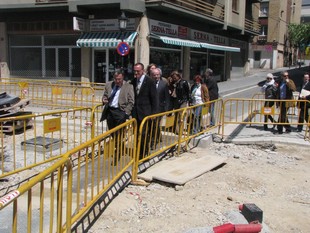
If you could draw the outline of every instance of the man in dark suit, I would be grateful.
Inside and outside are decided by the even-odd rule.
[[[219,89],[216,81],[213,76],[213,70],[209,68],[207,68],[205,72],[205,79],[204,81],[208,89],[210,100],[211,101],[217,100],[219,97]],[[213,126],[216,124],[215,113],[215,102],[212,102],[210,105],[209,109],[210,115],[210,125]]]
[[[309,73],[305,73],[303,83],[300,89],[300,94],[301,92],[299,99],[301,100],[305,100],[310,101],[310,94],[309,96],[306,92],[304,95],[304,91],[310,91],[310,86]],[[299,119],[298,122],[300,123],[304,123],[304,121],[308,122],[309,120],[309,112],[310,104],[307,102],[301,102],[299,107],[300,107]],[[301,132],[303,128],[303,125],[299,124],[296,131]]]
[[[155,81],[151,78],[145,74],[144,67],[143,63],[136,63],[134,66],[134,79],[132,80],[132,84],[134,89],[135,95],[135,102],[132,115],[137,121],[138,131],[144,118],[150,115],[156,114],[158,107],[158,102],[156,86]],[[140,154],[140,159],[148,155],[149,149],[149,141],[150,137],[149,133],[150,131],[149,129],[147,133],[145,127],[142,131]]]
[[[296,87],[294,82],[293,80],[289,78],[289,75],[287,71],[283,71],[281,74],[282,79],[281,80],[278,87],[276,95],[277,95],[277,99],[284,100],[292,100],[293,96],[293,92],[296,91]],[[276,134],[283,134],[283,126],[286,130],[286,134],[291,132],[291,127],[288,123],[289,123],[287,116],[287,113],[290,106],[291,101],[282,101],[280,102],[279,103],[280,111],[279,115],[278,122],[279,123],[277,127],[278,131],[273,133]],[[287,123],[287,124],[283,124],[283,123]]]
[[[157,68],[151,70],[151,78],[155,81],[156,85],[158,101],[158,113],[165,112],[169,110],[170,102],[170,97],[168,83],[162,79],[162,73],[161,69]],[[157,145],[161,139],[160,124],[162,117],[159,117],[154,120],[154,125],[152,138],[151,147],[152,149],[156,147],[156,143]]]
[[[102,99],[103,103],[105,104],[107,108],[104,114],[106,115],[101,117],[107,120],[108,129],[111,129],[123,123],[128,119],[131,114],[134,104],[134,93],[133,86],[125,81],[124,80],[124,75],[122,71],[118,71],[113,74],[114,80],[107,83],[105,87],[104,93]],[[112,136],[115,140],[115,151],[111,154],[114,158],[111,165],[116,165],[123,151],[121,148],[122,145],[117,141],[119,132],[117,130]]]

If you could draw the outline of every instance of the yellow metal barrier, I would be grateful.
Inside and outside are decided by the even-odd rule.
[[[71,220],[67,217],[72,215],[71,197],[72,195],[72,168],[70,159],[67,156],[58,161],[32,179],[27,183],[22,185],[17,189],[12,191],[0,199],[0,219],[1,224],[0,229],[1,232],[64,232],[63,228],[70,229]],[[63,174],[67,173],[67,179]],[[66,213],[63,216],[63,211]],[[63,227],[64,223],[67,226]],[[65,218],[69,220],[68,222]]]
[[[181,122],[180,118],[183,112],[187,109],[186,108],[180,109],[157,114],[145,117],[142,122],[139,129],[138,138],[138,143],[137,154],[139,155],[137,159],[141,162],[145,161],[159,154],[174,148],[178,144],[179,138],[182,133],[182,127],[180,127]]]
[[[265,115],[269,115],[277,121],[275,122],[268,122],[268,124],[275,125],[305,125],[308,129],[309,125],[307,122],[300,123],[298,122],[300,105],[301,103],[305,103],[310,101],[291,99],[293,100],[283,100],[273,99],[275,100],[267,99],[241,99],[235,98],[224,101],[223,108],[222,120],[223,124],[222,131],[222,137],[226,136],[225,135],[225,127],[229,124],[235,124],[242,125],[246,124],[253,125],[262,125],[265,123],[264,120]],[[287,113],[286,118],[278,122],[279,115],[280,113],[280,109],[285,109]],[[266,109],[264,106],[266,101],[274,101],[274,107]],[[291,107],[298,110],[294,110],[295,114],[291,114]]]
[[[78,221],[103,195],[121,176],[129,170],[134,171],[136,141],[135,137],[137,130],[136,121],[133,119],[69,151],[59,160],[26,183],[19,187],[0,199],[0,221],[5,219],[5,224],[1,225],[0,228],[5,227],[6,232],[71,232],[71,229]]]
[[[140,164],[162,154],[166,154],[178,148],[179,156],[181,144],[188,141],[192,138],[210,130],[222,127],[222,135],[224,135],[224,127],[228,124],[264,124],[262,107],[265,101],[264,99],[231,99],[224,101],[220,99],[215,101],[209,102],[203,104],[149,116],[143,120],[138,133],[136,120],[132,119],[117,127],[106,132],[102,131],[103,123],[99,121],[103,104],[98,105],[92,109],[89,121],[88,114],[80,113],[70,118],[74,122],[70,122],[74,131],[75,120],[84,119],[90,127],[91,140],[86,142],[82,140],[62,156],[54,164],[26,183],[0,199],[0,219],[6,219],[13,221],[9,226],[9,231],[14,232],[20,231],[21,222],[26,222],[27,232],[69,232],[83,216],[108,190],[125,172],[131,172],[131,181],[136,182]],[[44,131],[57,128],[57,120],[47,117],[47,121],[50,128],[43,127]],[[291,124],[298,124],[298,115],[287,115]],[[295,103],[298,107],[302,101],[282,101],[276,100],[279,108],[287,102]],[[214,104],[214,120],[210,120],[210,112],[211,104]],[[306,135],[309,139],[309,123],[301,123],[307,126]],[[271,114],[275,116],[279,110],[275,109]],[[52,115],[58,117],[67,111]],[[8,213],[14,218],[5,218]],[[27,203],[25,206],[17,203]]]
[[[201,104],[188,107],[186,111],[183,112],[182,118],[184,122],[183,127],[184,132],[183,133],[180,142],[179,140],[179,145],[186,142],[186,148],[189,141],[190,140],[200,135],[211,131],[216,128],[219,130],[221,126],[221,116],[223,101],[221,98],[216,100],[212,101]]]
[[[30,99],[30,105],[50,108],[57,109],[55,108],[66,109],[76,107],[93,107],[101,103],[102,96],[103,94],[104,84],[99,84],[91,83],[89,84],[80,82],[76,83],[62,81],[58,81],[55,83],[51,83],[50,81],[37,79],[11,78],[2,78],[0,84],[0,92],[7,92],[8,94],[17,96],[23,99]]]
[[[61,83],[57,83],[52,85],[52,95],[53,93],[51,105],[55,108],[61,108],[84,107],[93,107],[101,103],[102,103],[102,97],[103,91],[100,96],[95,94],[97,93],[95,91],[92,87],[88,86],[79,86],[69,84]]]
[[[0,158],[0,169],[1,171],[0,178],[44,164],[56,159],[62,154],[91,139],[92,125],[92,108],[77,108],[72,110],[55,111],[39,114],[23,115],[14,117],[0,118],[0,135],[2,135],[0,143],[2,155]],[[35,168],[32,173],[37,172]]]
[[[51,86],[51,82],[46,80],[39,80],[8,78],[10,79],[2,79],[2,81],[0,87],[0,92],[5,92],[8,94],[17,96],[21,98],[22,99],[29,99],[31,100],[31,104],[37,106],[47,105],[50,103],[51,97],[51,92],[50,90]]]
[[[144,118],[139,129],[137,155],[138,160],[137,164],[151,159],[156,156],[176,150],[178,155],[180,154],[183,142],[186,142],[185,151],[189,140],[202,134],[208,132],[221,126],[221,116],[223,100],[219,99],[217,100],[208,102],[203,104],[180,109],[153,115]],[[210,119],[212,114],[212,120]]]
[[[92,114],[93,118],[92,123],[93,125],[92,130],[93,128],[92,134],[92,138],[101,134],[106,131],[107,131],[107,126],[106,121],[104,121],[100,122],[101,115],[103,110],[103,104],[100,104],[93,107],[93,112]]]

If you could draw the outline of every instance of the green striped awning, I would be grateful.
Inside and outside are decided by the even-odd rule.
[[[195,41],[188,40],[176,38],[164,36],[157,35],[152,33],[150,36],[151,37],[155,39],[159,39],[163,41],[164,43],[172,45],[181,46],[190,47],[201,48],[200,43],[199,43]]]
[[[219,45],[206,43],[200,43],[202,48],[204,48],[216,50],[226,51],[233,52],[240,52],[240,48],[236,47],[226,46]]]
[[[125,32],[124,31],[123,36],[121,32],[86,32],[88,33],[83,33],[77,41],[76,44],[80,47],[117,47],[120,41],[121,42],[123,37],[123,41],[128,43],[131,48],[134,44],[134,40],[137,34],[137,32]]]

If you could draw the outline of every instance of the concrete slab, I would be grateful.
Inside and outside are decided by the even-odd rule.
[[[185,153],[181,156],[172,158],[168,160],[164,160],[148,169],[147,171],[137,176],[138,177],[149,182],[153,180],[157,180],[174,184],[179,185],[183,185],[187,182],[203,174],[224,163],[226,159],[210,153],[206,151],[206,153],[202,156],[193,155],[192,153]]]
[[[30,150],[34,151],[35,150],[38,152],[44,152],[54,150],[61,148],[62,148],[63,144],[63,140],[59,139],[44,137],[39,136],[39,137],[34,138],[21,142],[21,150]]]

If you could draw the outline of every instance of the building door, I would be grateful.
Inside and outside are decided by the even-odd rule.
[[[107,56],[107,51],[105,50],[97,50],[95,51],[94,52],[94,82],[103,83],[107,82],[108,77],[107,76],[108,68],[107,63],[108,65]]]
[[[72,48],[71,51],[70,70],[70,74],[71,80],[76,81],[80,81],[81,79],[81,49],[79,48]]]
[[[225,77],[225,66],[226,68],[225,61],[225,56],[224,54],[220,54],[210,53],[209,60],[209,66],[213,71],[213,76],[215,80],[219,82],[222,81],[226,81]]]
[[[254,68],[260,68],[261,58],[261,51],[254,51]]]

